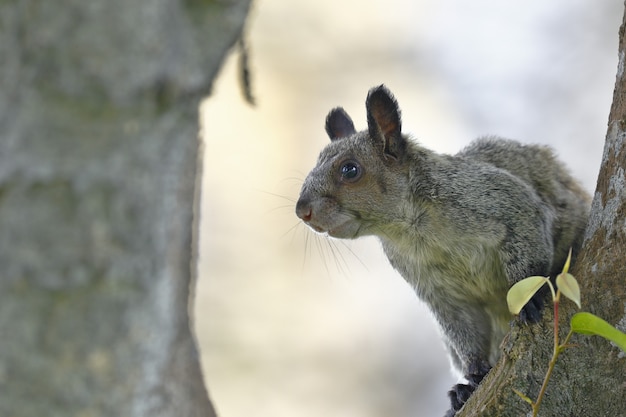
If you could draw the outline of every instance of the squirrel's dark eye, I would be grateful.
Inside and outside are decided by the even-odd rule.
[[[356,181],[360,177],[361,173],[361,168],[356,162],[352,161],[348,161],[343,163],[340,167],[340,172],[342,180],[349,181]]]

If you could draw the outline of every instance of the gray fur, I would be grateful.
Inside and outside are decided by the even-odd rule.
[[[506,293],[512,284],[528,276],[554,274],[560,270],[571,246],[576,252],[582,240],[590,199],[548,147],[528,145],[495,137],[479,139],[454,156],[437,154],[424,148],[400,133],[400,113],[395,99],[383,85],[370,90],[367,101],[368,130],[355,132],[348,115],[341,109],[334,109],[327,118],[326,129],[332,141],[320,154],[317,164],[305,180],[296,209],[298,216],[316,231],[335,237],[351,239],[367,235],[378,236],[391,265],[414,287],[417,294],[429,307],[439,324],[454,367],[476,384],[500,356],[499,347],[512,319],[506,305]],[[452,415],[458,409],[453,399]]]

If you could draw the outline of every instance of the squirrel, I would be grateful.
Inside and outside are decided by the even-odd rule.
[[[452,406],[445,416],[454,416],[500,356],[500,345],[514,317],[507,308],[506,293],[513,284],[526,277],[536,275],[556,277],[572,248],[573,259],[581,245],[590,207],[590,197],[548,147],[521,143],[497,137],[480,137],[456,155],[438,154],[421,146],[401,132],[400,107],[391,92],[383,85],[370,89],[366,99],[367,129],[357,132],[349,115],[340,107],[330,110],[324,127],[332,142],[321,151],[316,165],[305,179],[296,207],[296,215],[314,231],[336,238],[352,239],[368,235],[377,235],[391,264],[414,289],[418,297],[428,306],[439,325],[452,366],[465,378],[467,383],[458,383],[448,392]],[[524,324],[540,321],[544,294],[538,293],[522,309],[518,317]]]

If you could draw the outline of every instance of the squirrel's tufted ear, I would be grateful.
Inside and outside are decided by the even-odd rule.
[[[353,122],[350,117],[343,108],[337,107],[330,111],[326,119],[325,128],[327,133],[332,141],[349,136],[356,133]]]
[[[383,144],[383,151],[385,155],[397,159],[401,157],[405,150],[406,146],[406,141],[401,134],[401,119],[398,104],[392,94],[384,85],[380,85],[371,89],[368,94],[366,101],[368,128],[369,134],[372,139]]]

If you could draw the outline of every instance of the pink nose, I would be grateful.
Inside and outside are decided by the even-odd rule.
[[[296,207],[296,212],[297,216],[305,222],[309,222],[311,220],[312,216],[312,208],[310,202],[306,200],[301,199],[297,202]]]

